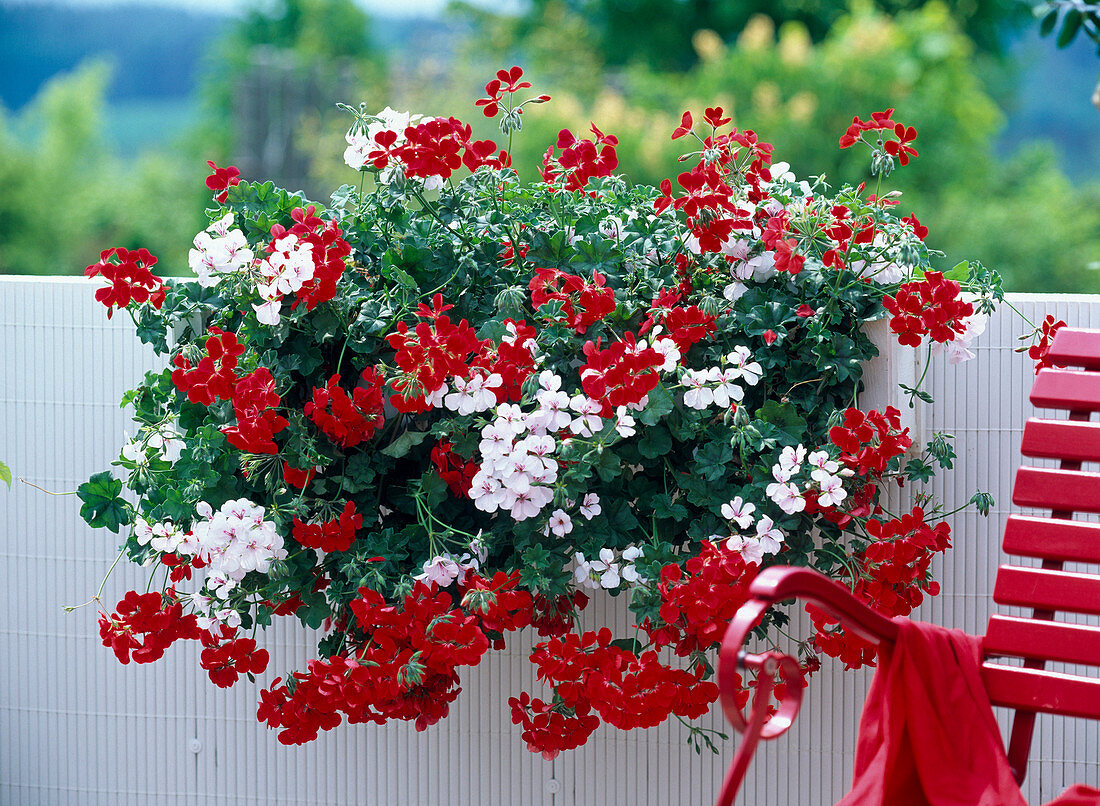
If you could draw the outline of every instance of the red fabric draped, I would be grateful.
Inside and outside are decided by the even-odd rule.
[[[981,639],[959,631],[904,619],[896,619],[900,632],[895,646],[885,647],[865,704],[857,743],[853,789],[836,806],[1027,806],[1011,772],[998,726],[980,676]],[[1075,785],[1047,806],[1100,806],[1100,790]]]

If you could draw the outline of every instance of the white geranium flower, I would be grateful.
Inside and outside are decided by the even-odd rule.
[[[563,537],[568,534],[573,530],[573,524],[569,515],[563,509],[557,509],[552,514],[549,521],[549,530],[559,537]]]
[[[731,367],[721,371],[718,379],[718,383],[713,392],[715,404],[722,408],[727,408],[733,403],[740,402],[744,396],[744,391],[736,382],[741,374],[739,370]]]
[[[281,321],[281,310],[282,304],[281,299],[277,299],[268,301],[258,305],[253,302],[252,306],[257,316],[257,320],[262,324],[270,326],[278,326]]]
[[[739,552],[746,563],[750,563],[761,564],[765,554],[761,541],[758,538],[735,535],[728,538],[725,544],[727,549]]]
[[[674,340],[668,337],[662,337],[653,339],[652,348],[663,357],[664,363],[657,369],[662,372],[669,372],[675,370],[682,356],[681,352]]]
[[[777,528],[769,517],[762,517],[757,524],[757,538],[761,543],[762,548],[767,554],[772,555],[777,553],[781,550],[784,539],[783,533]]]
[[[779,465],[783,470],[787,471],[793,475],[799,472],[806,457],[806,450],[804,446],[800,444],[796,447],[788,446],[784,447],[780,454]]]
[[[583,437],[590,437],[603,429],[603,421],[599,413],[604,409],[601,404],[586,395],[578,394],[570,399],[570,408],[579,415],[571,420],[569,427],[574,434]]]
[[[805,510],[806,502],[802,493],[794,484],[788,483],[784,484],[776,482],[768,485],[766,492],[771,499],[775,503],[787,514],[792,514]]]
[[[614,551],[609,548],[602,548],[599,553],[599,559],[590,563],[592,572],[600,574],[600,585],[605,589],[612,589],[618,587],[620,583],[619,566],[614,560]]]
[[[701,410],[706,408],[714,403],[714,391],[708,386],[709,376],[708,370],[697,370],[687,369],[682,382],[687,390],[684,395],[684,404],[690,408]]]
[[[425,562],[422,567],[422,573],[414,578],[420,581],[433,582],[442,587],[446,587],[459,577],[463,570],[459,564],[450,554],[436,556]]]
[[[602,510],[599,496],[595,493],[587,493],[583,499],[580,508],[580,512],[587,520],[591,520],[600,514]]]
[[[813,472],[822,471],[827,474],[834,474],[838,472],[839,468],[839,464],[835,461],[831,459],[826,451],[816,451],[810,453],[807,459],[807,463],[817,469]]]
[[[600,587],[600,574],[594,571],[593,564],[585,559],[582,553],[576,551],[574,558],[577,565],[574,574],[574,583],[589,589],[596,589]]]
[[[726,356],[726,360],[730,365],[734,373],[732,376],[734,380],[740,380],[751,386],[755,386],[763,376],[762,366],[757,362],[751,361],[751,352],[746,346],[737,346]]]
[[[639,546],[630,546],[621,553],[622,562],[627,563],[622,569],[620,573],[621,578],[628,582],[634,583],[645,580],[638,570],[635,564],[638,560],[644,556],[644,549]]]
[[[478,471],[472,479],[469,494],[477,509],[490,513],[495,512],[500,505],[502,498],[501,492],[502,484],[498,479],[488,475],[483,469]]]
[[[728,503],[721,506],[721,513],[724,518],[729,521],[735,523],[742,529],[747,529],[751,527],[754,521],[753,513],[755,512],[756,508],[754,504],[744,502],[741,496],[737,496]]]
[[[822,507],[837,506],[847,497],[847,493],[843,488],[841,478],[836,475],[828,475],[821,471],[814,471],[813,476],[820,486],[820,493],[818,497],[818,502]]]
[[[619,435],[624,438],[628,438],[636,434],[636,422],[634,417],[628,414],[626,406],[618,406],[615,413],[616,420],[615,425],[615,429]]]

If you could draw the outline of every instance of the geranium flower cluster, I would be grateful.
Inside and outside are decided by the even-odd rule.
[[[196,507],[200,518],[187,531],[167,521],[153,524],[138,518],[135,530],[135,538],[139,545],[150,544],[155,551],[171,555],[196,557],[205,568],[205,586],[223,600],[251,570],[266,575],[275,560],[284,559],[287,555],[282,538],[271,521],[265,521],[265,509],[245,499],[226,501],[216,513],[209,504],[202,502]]]
[[[887,317],[903,345],[920,345],[925,336],[965,359],[1000,291],[994,274],[976,265],[936,274],[920,223],[858,187],[800,182],[767,143],[716,107],[684,116],[673,137],[689,145],[686,169],[657,187],[635,186],[615,175],[617,138],[593,124],[588,137],[560,132],[534,182],[520,181],[507,155],[459,119],[356,109],[344,159],[359,175],[322,203],[216,168],[207,183],[219,205],[189,253],[196,280],[163,282],[148,271],[156,259],[141,251],[107,250],[93,269],[112,284],[96,293],[109,312],[124,307],[168,365],[127,396],[137,423],[118,463],[123,481],[101,472],[81,487],[82,514],[92,525],[125,533],[124,552],[168,587],[129,595],[101,620],[101,637],[123,660],[152,661],[179,638],[202,641],[201,664],[218,687],[265,673],[270,661],[256,637],[237,633],[284,616],[323,633],[306,669],[272,671],[257,714],[287,744],[301,744],[344,722],[408,720],[423,730],[445,717],[461,689],[460,673],[528,626],[540,635],[531,655],[543,691],[516,692],[506,707],[528,748],[549,756],[582,745],[602,723],[624,731],[703,715],[716,699],[714,650],[760,568],[780,563],[815,567],[847,583],[881,612],[900,614],[936,592],[929,561],[951,542],[942,509],[921,486],[950,459],[942,434],[921,449],[893,406],[847,408],[876,349],[863,329],[868,319]],[[507,137],[544,101],[514,67],[496,74],[471,112],[496,118]],[[627,599],[639,629],[617,637],[585,613],[589,593]],[[815,613],[816,647],[853,665],[872,660],[871,651]],[[914,133],[878,112],[855,133],[892,133],[887,158],[911,158]],[[878,507],[883,490],[894,483],[920,491],[921,508],[894,519]],[[1058,323],[1049,322],[1036,359]]]
[[[933,341],[943,343],[951,341],[958,335],[966,332],[965,320],[974,313],[974,306],[960,298],[961,287],[958,282],[946,279],[941,272],[928,272],[922,280],[905,283],[895,296],[884,296],[883,305],[892,316],[890,326],[901,344],[916,347],[920,345],[923,335]]]
[[[193,242],[193,247],[188,254],[188,264],[197,277],[197,281],[201,286],[210,287],[217,285],[223,275],[241,273],[251,268],[255,260],[255,255],[248,245],[246,237],[241,230],[233,227],[234,217],[231,213],[212,223],[206,230],[197,234]]]
[[[126,308],[132,303],[149,303],[159,309],[165,300],[164,282],[150,270],[158,261],[147,249],[130,250],[118,247],[101,251],[99,262],[86,267],[85,276],[90,277],[102,276],[109,285],[96,290],[95,299],[107,307],[109,319],[116,308]]]

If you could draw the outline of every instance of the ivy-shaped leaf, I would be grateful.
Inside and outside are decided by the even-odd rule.
[[[104,471],[93,476],[78,488],[78,496],[84,502],[80,511],[81,517],[93,528],[106,528],[113,532],[118,533],[122,525],[131,522],[127,502],[121,498],[122,482],[112,476],[110,472]]]

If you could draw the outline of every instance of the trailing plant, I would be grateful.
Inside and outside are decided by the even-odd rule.
[[[916,447],[897,407],[863,411],[857,401],[866,362],[878,352],[865,326],[886,316],[900,344],[962,361],[1001,294],[997,275],[975,263],[930,272],[926,229],[882,186],[893,169],[916,157],[916,132],[885,111],[854,121],[838,145],[867,148],[877,180],[874,189],[797,179],[754,132],[734,130],[720,108],[685,114],[674,133],[689,169],[653,188],[615,175],[617,138],[593,125],[588,133],[561,132],[545,153],[540,181],[524,181],[510,168],[510,154],[457,120],[346,108],[355,115],[344,159],[359,176],[322,204],[216,166],[207,181],[216,203],[189,256],[196,280],[161,281],[146,250],[108,249],[87,273],[107,280],[97,299],[134,317],[138,336],[168,360],[122,400],[133,408],[137,431],[110,472],[99,473],[79,489],[86,521],[124,535],[120,556],[151,568],[151,593],[131,592],[100,616],[100,635],[124,663],[156,660],[177,639],[202,642],[201,663],[219,687],[266,671],[269,659],[255,635],[277,617],[293,617],[320,633],[316,659],[267,683],[257,715],[287,743],[304,743],[341,723],[404,719],[422,729],[444,717],[460,690],[460,672],[528,627],[540,635],[530,657],[549,693],[516,693],[509,706],[529,748],[548,756],[581,745],[602,721],[624,730],[702,716],[716,699],[712,652],[758,570],[774,563],[809,565],[839,579],[882,613],[905,614],[938,589],[929,563],[951,544],[945,509],[927,491],[932,475],[955,459],[946,435]],[[537,103],[518,67],[491,80],[476,107],[498,120],[509,144]],[[874,649],[814,612],[817,635],[802,647],[807,670],[822,651],[855,666],[874,662]],[[583,609],[598,590],[628,597],[638,628],[626,636],[584,622]],[[915,486],[911,512],[887,512],[881,495],[900,483]],[[789,617],[780,613],[760,636],[767,641]],[[906,390],[910,406],[929,398],[919,385]]]

